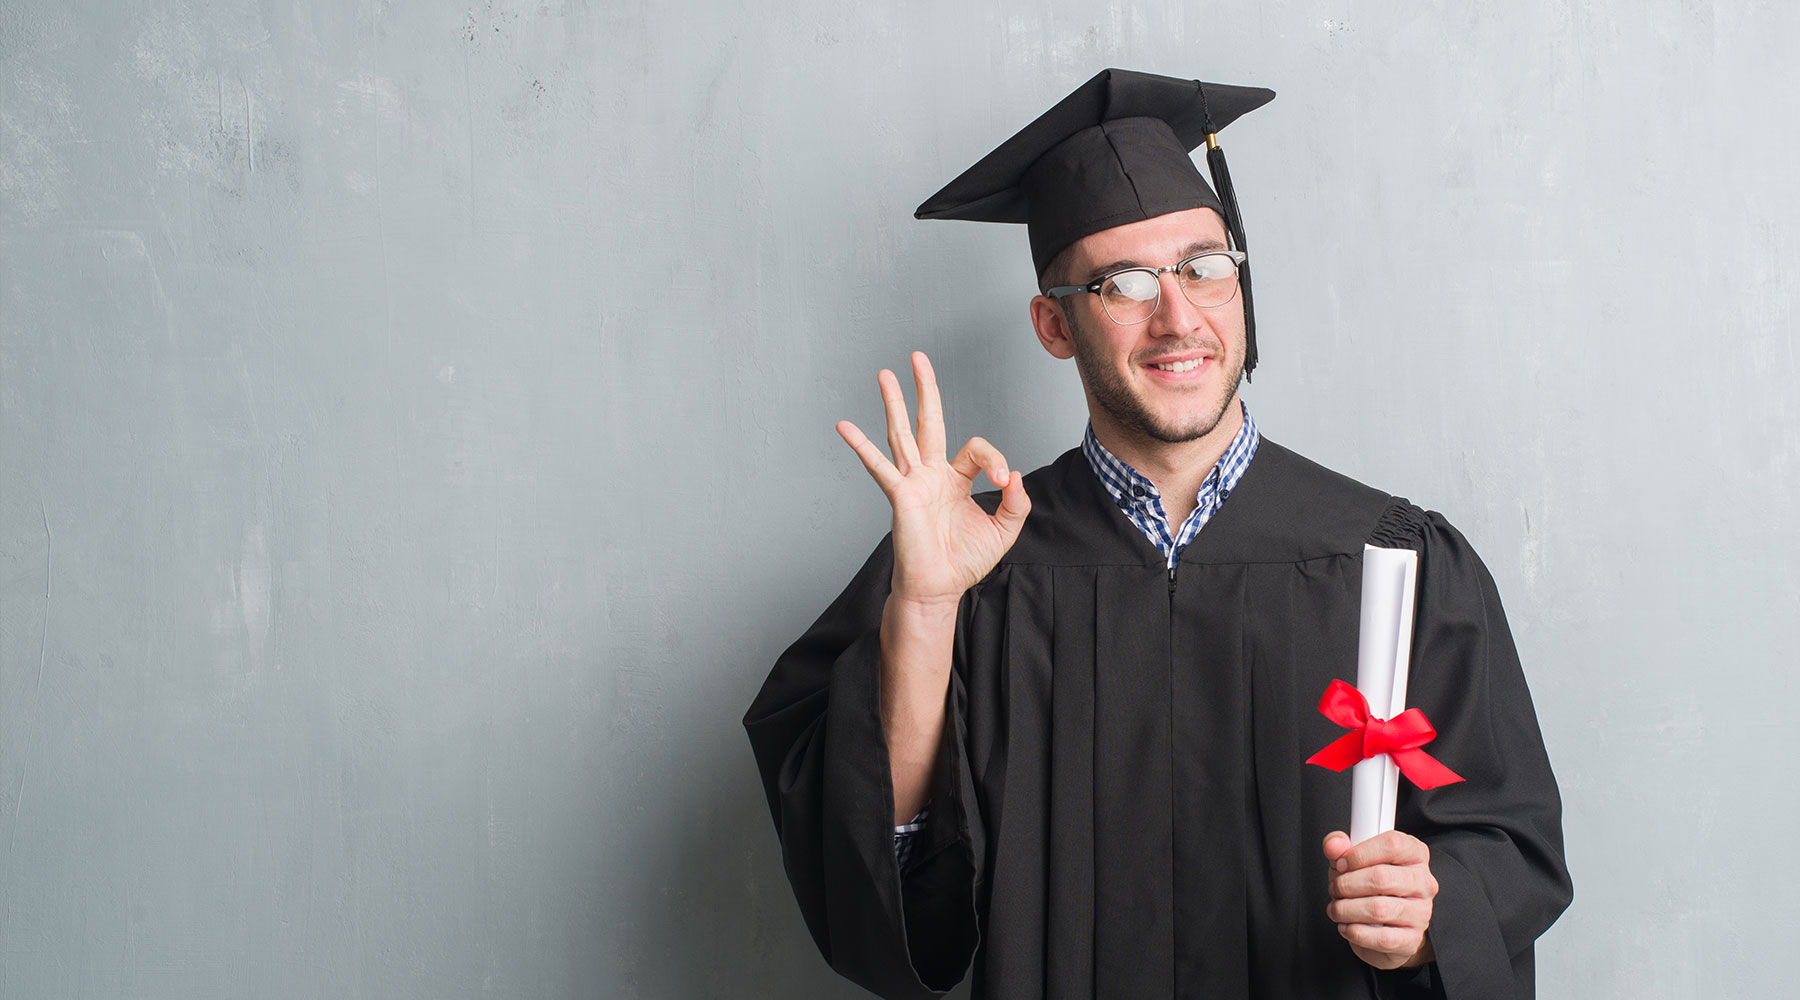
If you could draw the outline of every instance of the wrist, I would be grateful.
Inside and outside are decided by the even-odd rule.
[[[1428,932],[1422,936],[1421,943],[1417,951],[1399,967],[1407,969],[1415,969],[1435,961],[1435,953]]]
[[[960,596],[931,598],[913,598],[890,592],[884,608],[885,624],[895,627],[920,627],[936,631],[947,628],[953,631],[960,603]]]

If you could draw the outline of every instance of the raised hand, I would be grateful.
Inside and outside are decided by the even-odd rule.
[[[896,375],[885,368],[877,376],[885,406],[891,461],[849,420],[835,426],[893,505],[894,571],[891,597],[920,606],[954,606],[968,588],[988,574],[1018,537],[1030,508],[1020,474],[1010,471],[1001,452],[981,437],[971,438],[953,458],[947,460],[942,405],[929,360],[921,351],[910,356],[917,388],[918,414],[916,433],[909,423],[905,402]],[[989,515],[970,496],[975,477],[984,470],[1003,493],[997,513]]]

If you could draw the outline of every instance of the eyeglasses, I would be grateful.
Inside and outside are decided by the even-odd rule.
[[[1115,324],[1130,325],[1146,322],[1154,315],[1160,305],[1161,273],[1173,272],[1185,297],[1196,307],[1207,308],[1226,304],[1238,293],[1238,269],[1247,259],[1246,252],[1234,250],[1211,250],[1189,257],[1174,265],[1157,268],[1147,267],[1126,268],[1106,274],[1090,284],[1052,287],[1046,293],[1059,299],[1079,293],[1092,293],[1099,296],[1103,309]]]

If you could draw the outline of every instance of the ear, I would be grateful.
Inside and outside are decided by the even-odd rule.
[[[1052,297],[1040,294],[1030,300],[1030,313],[1035,332],[1045,350],[1056,358],[1066,360],[1074,357],[1074,349],[1066,317],[1060,303]]]

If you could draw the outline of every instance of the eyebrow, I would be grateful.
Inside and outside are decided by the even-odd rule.
[[[1089,271],[1083,284],[1090,284],[1107,274],[1123,269],[1148,266],[1137,261],[1120,259],[1095,267]],[[1211,251],[1228,249],[1226,245],[1216,240],[1209,239],[1191,243],[1181,251],[1178,260],[1184,260],[1195,255]]]

